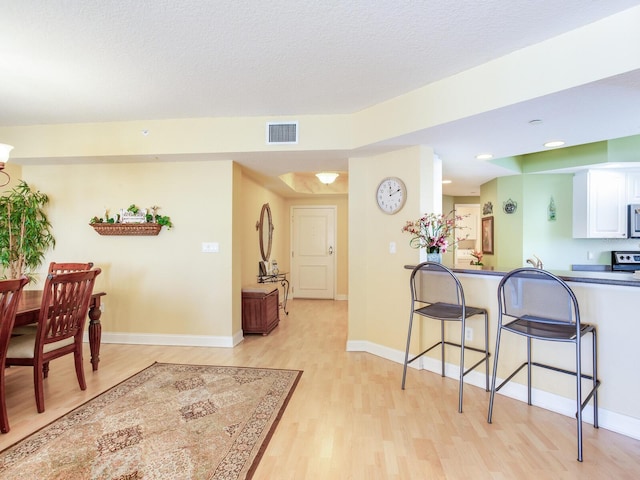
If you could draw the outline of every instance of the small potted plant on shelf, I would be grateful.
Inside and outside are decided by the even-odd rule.
[[[154,205],[149,209],[152,213],[148,213],[147,209],[141,209],[133,203],[126,209],[121,209],[119,213],[114,217],[109,215],[109,210],[105,211],[104,218],[95,216],[90,221],[90,225],[101,235],[157,235],[163,226],[172,229],[173,225],[169,216],[164,216],[157,213],[160,207]]]

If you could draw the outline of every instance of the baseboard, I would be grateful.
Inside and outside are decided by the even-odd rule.
[[[640,441],[640,419],[627,416],[599,407],[599,427],[621,434]],[[575,400],[537,389],[532,389],[532,405],[575,419],[576,405]],[[404,364],[404,351],[400,351],[366,341],[347,341],[346,351],[350,352],[366,352],[400,364]],[[514,383],[508,383],[497,393],[523,402],[527,402],[527,389],[525,385]],[[439,361],[430,357],[423,357],[409,366],[413,368],[421,369],[441,374],[441,366]],[[485,389],[485,377],[481,372],[473,371],[465,375],[465,384],[469,384]],[[445,376],[454,379],[459,379],[459,366],[445,363]],[[593,408],[590,403],[583,411],[583,422],[593,424]],[[500,383],[502,379],[498,378],[496,382]],[[494,409],[494,415],[499,415]]]
[[[162,346],[185,346],[208,347],[218,347],[231,348],[243,341],[243,336],[242,331],[235,333],[232,337],[214,336],[180,335],[152,334],[128,333],[102,333],[101,340],[102,344],[114,343],[119,344],[161,345]],[[88,343],[88,335],[85,331],[84,341]]]

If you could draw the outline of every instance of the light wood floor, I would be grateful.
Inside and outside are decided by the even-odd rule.
[[[235,349],[117,345],[107,344],[102,346],[100,371],[92,374],[86,353],[87,390],[81,393],[75,379],[71,357],[53,360],[45,392],[46,412],[36,414],[31,368],[13,367],[6,371],[7,401],[12,431],[0,436],[1,450],[156,361],[164,362],[267,367],[304,370],[303,375],[256,472],[255,479],[468,479],[571,479],[638,478],[640,474],[640,442],[587,424],[584,428],[584,463],[576,462],[575,420],[501,396],[497,397],[492,426],[487,423],[488,392],[473,386],[465,388],[465,412],[457,414],[457,382],[430,372],[410,370],[405,391],[400,389],[402,366],[366,353],[345,352],[347,325],[347,302],[296,299],[289,303],[290,316],[281,316],[280,325],[267,337],[249,336]],[[108,317],[102,318],[108,329]],[[403,330],[405,321],[397,321]]]

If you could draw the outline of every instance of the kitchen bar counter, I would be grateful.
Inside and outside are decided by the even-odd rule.
[[[636,300],[640,280],[633,279],[633,273],[605,271],[561,271],[549,270],[569,283],[579,302],[581,321],[597,326],[598,332],[598,374],[603,386],[599,389],[600,423],[602,427],[640,440],[640,382],[630,380],[637,377],[636,366],[640,364],[640,349],[637,342],[640,337],[640,324]],[[488,309],[489,317],[490,350],[493,356],[498,318],[497,287],[502,277],[512,269],[461,265],[452,268],[462,283],[467,304]],[[575,418],[575,380],[536,368],[534,375],[534,405],[542,407]],[[522,339],[509,338],[510,350],[505,348],[498,370],[498,379],[504,379],[526,356],[526,347]],[[575,363],[575,350],[570,345],[549,347],[545,341],[534,344],[534,358],[541,358],[553,351],[554,364],[570,369]],[[521,373],[499,393],[526,402],[527,394],[525,374]],[[422,365],[423,369],[440,373],[440,359],[435,356],[426,355]],[[484,389],[484,379],[482,375],[475,376],[472,372],[466,381]],[[454,358],[449,358],[450,377],[457,378],[458,365]],[[590,404],[585,410],[585,419],[592,422],[592,408]],[[424,345],[431,339],[430,334],[425,333]],[[589,342],[583,342],[583,348],[590,349]],[[413,265],[406,265],[407,271],[413,270]],[[482,335],[476,335],[475,342],[481,340]]]
[[[633,273],[629,272],[597,271],[581,271],[559,270],[547,270],[550,272],[568,282],[583,283],[589,283],[607,285],[613,285],[635,287],[640,287],[640,279],[634,278]],[[512,269],[505,268],[484,266],[459,266],[453,267],[445,265],[456,273],[464,274],[502,276]],[[406,265],[405,269],[413,269],[414,265]]]

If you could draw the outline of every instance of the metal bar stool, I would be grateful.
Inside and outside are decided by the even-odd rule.
[[[598,405],[597,392],[600,382],[597,378],[597,354],[596,329],[593,325],[581,323],[578,302],[571,288],[561,279],[547,271],[534,268],[518,268],[505,275],[499,284],[498,289],[499,316],[488,417],[488,422],[492,423],[492,417],[495,394],[521,370],[527,366],[528,405],[532,405],[531,396],[531,380],[532,366],[540,367],[576,377],[576,393],[578,456],[578,461],[582,461],[582,411],[593,397],[594,417],[594,427],[598,429]],[[501,334],[503,330],[527,337],[527,360],[496,387],[496,382]],[[575,345],[576,366],[574,371],[532,361],[532,339],[557,342],[571,343]],[[581,338],[588,333],[592,333],[592,376],[581,372]],[[590,380],[593,387],[582,401],[582,379]]]
[[[463,407],[463,380],[465,375],[485,362],[486,392],[489,390],[488,318],[486,309],[466,305],[462,285],[452,271],[440,263],[427,261],[419,264],[413,270],[410,277],[411,299],[411,306],[401,389],[405,389],[407,366],[411,363],[436,347],[441,346],[441,375],[445,377],[445,345],[460,347],[459,396],[458,410],[461,414]],[[414,314],[440,321],[440,340],[433,345],[409,360],[409,353]],[[476,315],[484,315],[484,349],[477,348],[465,345],[465,328],[467,319]],[[445,340],[445,322],[459,322],[460,328],[460,341],[457,343]],[[482,358],[472,366],[465,370],[465,364],[464,359],[466,350],[482,353]]]

